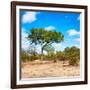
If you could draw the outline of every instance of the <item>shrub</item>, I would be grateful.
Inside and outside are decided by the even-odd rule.
[[[40,59],[41,56],[39,55],[31,55],[30,58],[31,61],[35,60]]]
[[[73,53],[75,54],[70,55],[69,60],[69,65],[78,65],[80,58],[77,54]]]
[[[45,55],[44,58],[45,60],[49,60],[56,61],[56,54],[52,53],[48,53],[48,55]]]
[[[26,53],[28,52],[23,51],[22,53],[21,51],[21,59],[23,62],[37,60],[35,59],[40,59],[40,55],[37,54],[37,55]]]
[[[58,60],[65,60],[66,58],[65,53],[60,51],[58,52],[56,52],[57,61]]]
[[[69,47],[65,48],[64,53],[65,51],[66,57],[67,57],[69,61],[69,65],[78,65],[78,64],[80,60],[80,49],[76,47],[72,46],[74,47],[68,48]]]
[[[27,53],[23,52],[21,54],[21,60],[24,62],[28,61],[29,59],[30,61],[30,57]]]

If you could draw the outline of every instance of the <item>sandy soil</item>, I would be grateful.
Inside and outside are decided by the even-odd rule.
[[[21,78],[31,78],[46,77],[56,77],[71,76],[79,76],[80,74],[80,66],[69,66],[68,63],[64,63],[64,65],[62,61],[56,62],[57,63],[45,61],[41,62],[37,60],[38,61],[30,62],[22,63],[21,74]]]

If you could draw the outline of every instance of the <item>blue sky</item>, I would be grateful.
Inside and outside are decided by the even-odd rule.
[[[64,36],[64,42],[58,43],[59,44],[53,43],[53,47],[54,46],[56,51],[64,50],[64,48],[68,46],[68,47],[75,46],[80,47],[80,13],[76,13],[64,12],[56,12],[40,11],[26,11],[22,10],[20,11],[21,19],[21,35],[22,37],[21,42],[22,42],[21,46],[23,49],[27,49],[29,46],[29,41],[27,41],[26,36],[27,38],[27,33],[33,28],[45,28],[45,30],[51,30],[55,29],[57,32],[61,32]],[[39,51],[40,51],[40,47],[38,44],[37,49]]]

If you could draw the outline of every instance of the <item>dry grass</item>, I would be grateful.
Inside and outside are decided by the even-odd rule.
[[[43,61],[37,60],[35,61],[30,62],[22,63],[21,74],[21,78],[30,78],[45,77],[56,77],[71,76],[79,76],[80,74],[80,66],[70,66],[69,67],[68,62],[64,62],[64,65],[62,61],[59,61],[55,63],[53,62],[47,61]]]

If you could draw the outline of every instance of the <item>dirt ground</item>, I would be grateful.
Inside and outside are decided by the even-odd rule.
[[[28,62],[20,64],[22,65],[21,72],[21,78],[32,78],[47,77],[56,77],[71,76],[80,76],[80,66],[70,66],[69,67],[68,62],[62,63],[64,62],[60,61],[55,63],[54,62],[42,61],[42,62],[38,60],[37,60],[33,62]]]

